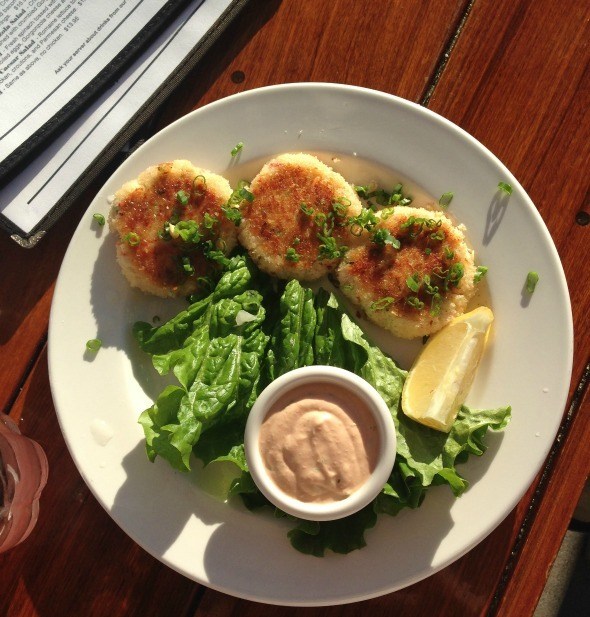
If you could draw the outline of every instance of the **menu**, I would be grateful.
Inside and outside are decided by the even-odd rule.
[[[0,225],[28,247],[41,236],[92,176],[90,172],[104,166],[133,135],[150,110],[166,96],[166,84],[177,83],[179,71],[188,71],[245,1],[199,0],[164,3],[158,0],[0,0],[0,146],[0,175],[5,174],[5,184],[0,190]],[[163,6],[173,17],[138,54],[139,36],[156,27],[154,18],[161,27]],[[26,152],[43,140],[43,149],[32,157]],[[15,160],[20,162],[21,172],[14,173]],[[122,67],[113,79],[114,63]]]
[[[159,0],[102,0],[98,2],[90,0],[0,0],[0,107],[0,176],[4,175],[29,150],[22,145],[40,140],[89,98],[115,70],[113,62],[122,63],[132,50],[128,47],[132,42],[139,43],[138,34],[146,39],[157,24],[150,21],[157,17],[163,20],[162,9],[166,13],[179,4],[178,0],[164,3]]]

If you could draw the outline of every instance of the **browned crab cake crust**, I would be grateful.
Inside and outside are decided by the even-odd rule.
[[[317,216],[326,217],[334,222],[332,234],[338,245],[346,245],[350,238],[348,229],[345,223],[347,217],[359,215],[361,208],[361,203],[355,191],[342,176],[310,154],[300,153],[281,155],[267,162],[251,183],[250,190],[253,195],[252,202],[244,201],[241,206],[242,220],[239,230],[239,239],[261,270],[280,278],[306,280],[317,279],[334,269],[339,259],[322,258],[320,252],[321,241],[318,236],[322,229]],[[307,210],[313,209],[313,214],[306,214],[302,209],[302,203]],[[334,211],[336,202],[339,214]],[[287,256],[288,252],[293,256],[290,260]]]
[[[390,216],[378,224],[375,229],[384,228],[401,242],[399,250],[390,245],[381,247],[371,241],[369,234],[363,233],[364,243],[348,251],[337,272],[341,291],[355,303],[361,306],[370,320],[402,338],[413,338],[431,334],[465,311],[468,302],[474,292],[473,280],[475,271],[473,251],[467,246],[462,228],[454,226],[447,216],[441,213],[418,208],[400,206],[395,208]],[[416,275],[420,283],[427,274],[430,278],[430,293],[423,283],[417,293],[407,285],[408,278]],[[456,285],[445,279],[453,265],[455,271],[463,269],[463,274]],[[433,287],[437,287],[440,294],[433,305]],[[408,302],[423,302],[423,308],[417,308]],[[416,224],[407,225],[411,216],[419,220]],[[444,239],[433,239],[432,234],[442,233]],[[429,221],[423,225],[419,221]]]
[[[204,233],[228,254],[237,243],[237,228],[227,218],[221,210],[233,192],[226,179],[207,170],[201,169],[186,160],[176,160],[148,168],[116,192],[109,216],[109,228],[118,233],[117,246],[117,259],[125,276],[132,286],[161,297],[183,296],[199,290],[199,278],[206,275],[213,266],[205,257],[202,250],[183,242],[181,238],[160,237],[166,222],[191,220],[201,224],[206,213],[218,220],[210,230],[203,228]],[[183,266],[183,259],[195,270],[190,275]],[[180,190],[183,198],[189,198],[184,205],[178,197]]]

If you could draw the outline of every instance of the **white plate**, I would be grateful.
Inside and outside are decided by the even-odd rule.
[[[389,95],[355,87],[327,84],[293,84],[250,91],[214,103],[185,116],[148,141],[119,168],[96,197],[74,235],[59,274],[52,307],[49,334],[49,364],[52,392],[61,427],[77,467],[98,500],[125,532],[158,559],[188,577],[213,588],[248,599],[279,604],[321,605],[351,602],[391,592],[425,578],[459,558],[492,531],[515,506],[538,472],[555,436],[566,401],[572,365],[572,325],[568,291],[557,252],[539,214],[515,178],[486,148],[453,124],[422,107]],[[435,197],[452,190],[455,195],[449,211],[465,224],[479,263],[487,265],[490,299],[496,318],[495,334],[467,403],[479,408],[512,404],[513,418],[505,433],[489,434],[489,451],[460,468],[472,487],[457,501],[447,486],[431,489],[421,509],[401,512],[397,517],[380,516],[377,526],[366,533],[367,547],[345,556],[331,554],[322,559],[299,554],[289,544],[284,523],[246,510],[238,503],[226,504],[211,494],[208,474],[197,470],[187,475],[173,471],[164,461],[148,462],[137,417],[162,387],[146,356],[137,351],[129,331],[134,320],[171,316],[180,305],[141,295],[126,284],[114,259],[114,241],[105,228],[97,232],[91,214],[108,212],[107,196],[151,164],[183,157],[234,180],[256,172],[263,160],[284,151],[315,151],[356,183],[374,179],[389,183],[403,177],[420,200],[416,184]],[[417,347],[390,343],[383,346],[406,365]],[[541,279],[532,298],[522,292],[527,271],[538,270]],[[85,341],[98,336],[104,345],[93,359],[85,353]],[[503,199],[496,189],[500,179],[513,185],[513,195]],[[237,161],[229,153],[238,140],[245,144]]]

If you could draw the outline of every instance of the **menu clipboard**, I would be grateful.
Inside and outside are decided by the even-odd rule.
[[[23,247],[33,247],[103,169],[114,161],[146,122],[185,76],[195,67],[204,54],[246,4],[247,0],[177,0],[164,5],[159,0],[158,7],[168,11],[164,14],[157,11],[153,14],[159,22],[142,31],[142,40],[136,35],[120,51],[116,61],[86,85],[89,89],[73,100],[71,105],[51,119],[50,135],[31,135],[22,143],[27,145],[18,155],[18,160],[0,163],[7,171],[0,189],[0,226]],[[128,8],[138,7],[149,12],[151,0],[116,0]],[[91,0],[77,0],[59,3],[63,6]]]

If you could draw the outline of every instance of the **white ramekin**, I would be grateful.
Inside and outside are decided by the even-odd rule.
[[[378,392],[366,381],[350,371],[330,366],[309,366],[291,371],[274,380],[259,396],[248,417],[245,433],[245,454],[250,473],[259,489],[270,502],[285,512],[302,519],[318,521],[335,520],[352,514],[370,503],[379,493],[388,480],[394,463],[396,452],[396,432],[391,412]],[[323,383],[334,385],[349,391],[362,399],[375,418],[380,437],[380,448],[377,463],[372,473],[363,485],[345,499],[327,502],[303,502],[283,492],[275,483],[267,472],[259,448],[259,434],[261,426],[269,411],[277,400],[291,390],[305,385]]]

